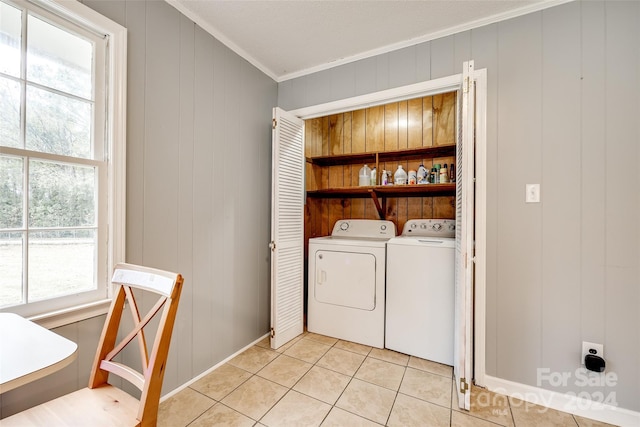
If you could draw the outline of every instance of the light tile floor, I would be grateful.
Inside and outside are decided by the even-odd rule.
[[[276,351],[269,348],[269,340],[265,339],[162,403],[159,412],[159,426],[338,426],[446,426],[469,427],[522,426],[600,427],[608,425],[513,399],[478,388],[472,388],[470,412],[459,410],[454,385],[452,367],[387,350],[382,350],[311,333],[304,333]]]

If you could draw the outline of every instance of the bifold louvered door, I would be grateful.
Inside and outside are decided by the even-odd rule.
[[[473,373],[471,368],[472,358],[472,301],[474,214],[474,141],[475,117],[475,95],[474,66],[473,61],[463,63],[463,69],[461,87],[461,98],[458,131],[457,151],[456,202],[456,237],[455,260],[455,317],[454,372],[456,380],[455,388],[458,395],[459,407],[470,410],[470,389]]]
[[[278,108],[273,109],[272,169],[271,256],[271,348],[278,348],[303,332],[304,240],[304,121]]]

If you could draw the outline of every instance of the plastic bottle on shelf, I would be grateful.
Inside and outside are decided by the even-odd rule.
[[[365,164],[359,171],[359,186],[366,186],[370,185],[371,177],[371,169]]]
[[[381,176],[381,185],[388,185],[388,178],[387,171],[385,170],[383,170]]]
[[[417,183],[420,184],[424,184],[428,183],[427,177],[428,173],[426,168],[425,168],[423,164],[420,164],[417,171]]]
[[[452,183],[455,183],[456,181],[455,164],[451,164],[450,166],[449,175],[450,179],[448,180]]]
[[[434,166],[431,170],[430,177],[430,183],[436,183],[436,173],[437,171],[435,167]]]
[[[403,165],[398,165],[398,168],[394,175],[394,181],[395,185],[403,185],[407,183],[407,174],[404,170],[402,166]]]
[[[377,170],[375,166],[371,171],[370,180],[370,185],[374,186],[377,185]]]
[[[449,181],[449,176],[447,166],[445,163],[440,170],[440,183],[448,183]]]
[[[441,165],[439,164],[434,164],[435,172],[435,179],[434,183],[438,184],[439,182],[440,184],[440,173]]]
[[[408,184],[413,185],[417,184],[417,174],[415,170],[409,170],[408,175]]]

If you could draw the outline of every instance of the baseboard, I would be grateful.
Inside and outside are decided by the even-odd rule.
[[[483,385],[491,391],[520,399],[528,402],[591,419],[623,427],[635,427],[640,426],[640,412],[624,409],[613,405],[601,403],[571,395],[556,392],[503,379],[485,375]]]
[[[160,402],[163,402],[191,385],[200,379],[206,376],[213,371],[235,357],[264,339],[271,334],[267,333],[257,339],[253,342],[244,347],[239,350],[205,371],[182,385],[169,392],[161,397]]]

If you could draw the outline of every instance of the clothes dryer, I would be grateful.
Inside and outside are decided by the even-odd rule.
[[[308,331],[379,348],[384,348],[386,242],[396,235],[394,223],[390,221],[345,219],[337,221],[330,236],[309,239],[308,294],[308,306],[307,327]]]
[[[455,220],[431,219],[408,220],[399,236],[388,241],[387,249],[386,319],[385,340],[387,348],[425,359],[453,366],[454,336],[455,286]]]

